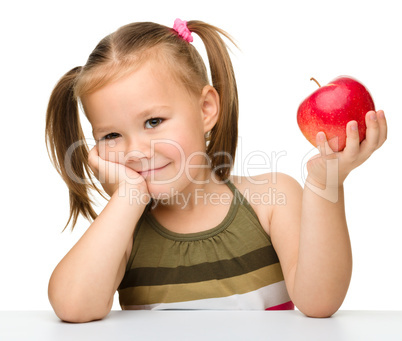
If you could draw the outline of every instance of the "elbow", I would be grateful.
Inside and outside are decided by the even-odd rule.
[[[110,311],[105,309],[101,310],[87,309],[81,305],[71,304],[66,302],[64,303],[55,304],[51,303],[55,313],[62,321],[72,323],[84,323],[102,319],[106,317]]]
[[[340,306],[337,304],[314,304],[308,306],[296,307],[306,316],[312,318],[328,318],[330,317],[337,312]]]
[[[65,295],[62,293],[56,293],[51,290],[49,290],[48,294],[50,303],[55,313],[61,320],[65,322],[76,323],[83,323],[102,319],[107,316],[111,309],[112,303],[107,305],[93,305],[78,297],[74,297],[73,295]]]
[[[337,312],[341,306],[345,298],[347,289],[340,290],[336,291],[332,289],[319,290],[321,288],[315,288],[309,292],[304,291],[293,297],[293,301],[298,310],[308,317],[315,318],[329,318]]]
[[[337,310],[334,311],[330,310],[313,310],[311,311],[304,311],[306,312],[301,311],[304,315],[310,318],[328,318],[332,316]]]
[[[71,307],[66,306],[62,307],[53,308],[55,313],[62,321],[72,323],[84,323],[93,321],[100,320],[107,316],[108,312],[101,312],[103,311],[96,312],[86,311],[77,307]]]

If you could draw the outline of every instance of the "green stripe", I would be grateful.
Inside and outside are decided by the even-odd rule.
[[[240,275],[280,262],[271,244],[270,245],[265,247],[257,249],[242,256],[233,258],[228,260],[222,260],[210,263],[203,263],[191,266],[179,266],[175,268],[159,267],[143,267],[131,269],[126,273],[124,278],[119,287],[120,290],[130,287],[139,286],[146,286],[188,283],[206,281],[216,279],[218,280]]]
[[[144,219],[141,225],[136,227],[133,248],[126,269],[128,272],[131,268],[152,267],[158,266],[160,267],[175,268],[178,266],[192,266],[196,264],[209,263],[224,259],[229,260],[235,257],[240,257],[248,253],[271,244],[270,238],[258,222],[243,205],[238,208],[238,213],[230,226],[216,236],[206,239],[202,237],[198,240],[189,241],[175,240],[165,237],[160,233],[160,229],[155,226],[150,219]]]
[[[167,303],[187,301],[224,297],[248,293],[278,282],[283,281],[283,274],[279,263],[277,263],[242,275],[220,280],[213,280],[194,283],[176,284],[156,286],[140,286],[127,288],[123,290],[119,290],[119,299],[123,305],[142,305],[160,303]]]

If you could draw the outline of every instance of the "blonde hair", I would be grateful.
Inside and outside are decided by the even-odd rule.
[[[89,196],[90,189],[94,189],[106,199],[103,194],[92,181],[88,160],[89,147],[86,143],[79,118],[78,99],[132,72],[151,57],[166,63],[176,79],[186,87],[189,92],[199,96],[204,86],[209,83],[206,67],[195,47],[184,40],[171,28],[151,22],[127,24],[101,40],[90,55],[84,66],[74,68],[65,74],[56,85],[50,97],[46,117],[46,147],[53,164],[69,188],[70,206],[70,215],[64,230],[72,220],[72,230],[80,213],[88,219],[95,219],[97,215],[92,206],[93,202]],[[187,26],[190,31],[195,33],[202,39],[207,52],[213,85],[220,97],[220,109],[218,121],[206,138],[207,142],[206,152],[217,175],[224,182],[229,176],[234,161],[237,144],[238,106],[237,86],[231,60],[225,43],[220,35],[226,36],[235,46],[233,41],[225,31],[201,21],[188,21]],[[67,156],[70,147],[77,141],[81,141],[72,154]],[[81,178],[90,180],[76,181]],[[227,159],[230,155],[229,165]]]

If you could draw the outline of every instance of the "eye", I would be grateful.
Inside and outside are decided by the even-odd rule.
[[[115,139],[115,138],[119,137],[120,134],[116,133],[111,133],[106,135],[100,140],[108,140]]]
[[[148,129],[154,128],[160,124],[163,120],[162,118],[152,118],[148,120],[145,123],[145,127]]]

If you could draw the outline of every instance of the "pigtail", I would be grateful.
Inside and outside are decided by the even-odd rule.
[[[205,46],[207,53],[211,70],[212,84],[217,91],[220,97],[220,106],[219,119],[208,137],[207,154],[211,159],[212,169],[214,169],[222,181],[227,179],[233,166],[237,144],[238,134],[238,96],[235,75],[227,47],[220,34],[226,37],[236,46],[230,36],[224,31],[214,26],[205,23],[201,21],[188,21],[187,26],[190,31],[196,33],[202,40]],[[226,167],[230,164],[230,167]]]
[[[88,155],[89,151],[85,139],[80,122],[77,99],[74,95],[74,85],[76,78],[82,67],[76,67],[65,74],[59,81],[55,87],[50,97],[46,117],[46,146],[48,154],[54,166],[69,188],[70,214],[68,221],[63,230],[64,231],[72,219],[72,231],[76,224],[79,213],[81,213],[88,219],[94,219],[98,216],[91,206],[92,201],[89,197],[89,188],[94,188],[102,195],[94,184],[90,176],[90,183],[86,178],[90,173],[88,163]]]

